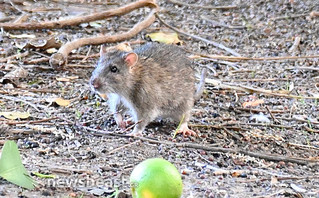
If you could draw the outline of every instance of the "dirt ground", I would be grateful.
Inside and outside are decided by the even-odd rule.
[[[53,37],[64,43],[80,38],[126,31],[145,17],[150,9],[140,9],[120,17],[115,17],[93,23],[50,30],[0,30],[0,112],[30,112],[30,118],[11,120],[0,116],[0,149],[6,140],[14,140],[18,143],[23,163],[28,171],[55,175],[56,179],[48,179],[32,176],[38,184],[34,190],[24,190],[0,178],[0,197],[113,197],[117,189],[121,193],[116,197],[130,197],[129,176],[135,165],[148,158],[161,157],[173,163],[182,174],[184,187],[182,198],[217,197],[319,197],[319,115],[318,111],[319,85],[318,65],[319,39],[319,5],[317,1],[277,0],[272,1],[188,0],[183,2],[194,6],[177,5],[168,1],[157,0],[160,10],[159,15],[169,24],[184,32],[222,44],[243,57],[284,57],[277,60],[230,60],[201,56],[193,59],[195,68],[199,71],[204,67],[208,68],[208,78],[203,96],[194,106],[190,123],[192,129],[200,132],[198,137],[173,136],[178,123],[162,122],[151,123],[145,130],[143,138],[136,138],[125,136],[129,131],[124,132],[117,128],[105,101],[90,91],[88,81],[98,58],[99,46],[85,46],[72,51],[68,64],[64,70],[58,71],[49,66],[48,59],[52,53],[40,47],[28,48],[26,44],[37,38],[39,43]],[[0,3],[0,22],[13,22],[21,16],[26,16],[26,22],[48,21],[84,15],[118,7],[132,1],[29,1],[11,0]],[[183,43],[181,47],[191,55],[232,56],[229,52],[189,36],[179,35]],[[128,41],[147,40],[146,34],[161,31],[172,31],[157,20],[150,26]],[[22,67],[28,74],[17,79],[8,79],[7,74],[16,70]],[[57,97],[72,101],[68,106],[59,105],[54,101]],[[231,6],[236,6],[229,9],[209,9],[209,6]],[[109,132],[103,134],[98,131]]]

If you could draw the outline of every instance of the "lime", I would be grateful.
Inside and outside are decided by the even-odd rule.
[[[181,177],[178,171],[175,166],[168,161],[160,158],[151,158],[153,159],[148,159],[142,162],[135,167],[132,172],[130,177],[130,181],[132,193],[133,198],[180,198],[182,193],[183,184],[182,183]]]

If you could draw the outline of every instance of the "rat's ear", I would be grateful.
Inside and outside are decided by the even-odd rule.
[[[100,56],[102,57],[107,51],[107,49],[105,45],[101,45],[100,50]]]
[[[135,53],[133,52],[131,52],[129,53],[124,56],[124,60],[127,66],[131,68],[137,63],[138,59],[138,55]]]

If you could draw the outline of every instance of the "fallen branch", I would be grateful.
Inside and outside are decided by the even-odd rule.
[[[166,26],[171,29],[178,33],[182,34],[182,35],[186,36],[199,40],[203,41],[216,47],[224,50],[237,57],[240,57],[241,55],[235,51],[219,43],[203,38],[196,35],[191,35],[193,34],[186,33],[168,24],[157,14],[155,14],[157,19]]]
[[[63,67],[67,62],[67,57],[70,52],[75,49],[85,45],[97,45],[105,43],[109,43],[122,41],[132,37],[136,35],[141,31],[149,26],[154,22],[155,18],[154,14],[158,11],[158,6],[150,0],[142,0],[135,3],[129,5],[133,6],[134,5],[140,5],[137,3],[142,2],[149,2],[145,5],[153,8],[152,10],[146,18],[142,21],[137,24],[131,29],[125,33],[108,36],[102,36],[87,38],[83,38],[75,40],[71,42],[69,42],[62,46],[57,53],[52,55],[49,62],[51,66],[57,69],[62,69]]]
[[[23,29],[27,30],[42,29],[49,29],[62,28],[68,26],[73,26],[78,25],[82,23],[86,23],[90,22],[104,19],[109,18],[115,16],[120,16],[128,13],[136,9],[147,6],[150,7],[157,7],[153,0],[141,0],[136,2],[128,4],[124,6],[119,8],[97,13],[85,16],[74,17],[74,18],[56,21],[41,22],[29,23],[0,23],[0,28],[2,28],[5,30],[14,30]]]
[[[93,131],[95,135],[106,135],[123,137],[130,138],[138,139],[144,141],[150,142],[151,143],[160,144],[173,145],[177,147],[180,147],[196,149],[200,149],[208,151],[217,152],[228,153],[232,153],[239,154],[239,153],[253,157],[259,158],[271,161],[281,161],[294,163],[303,165],[307,165],[312,164],[310,165],[318,166],[319,165],[319,161],[317,160],[312,160],[303,158],[289,157],[282,156],[269,154],[259,153],[252,152],[241,149],[235,149],[219,147],[214,147],[204,146],[199,144],[189,143],[177,143],[166,141],[161,141],[144,137],[134,136],[127,135],[110,132],[105,131],[91,128],[80,125],[76,125],[79,127],[90,131]]]

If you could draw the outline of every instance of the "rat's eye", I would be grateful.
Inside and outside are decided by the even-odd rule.
[[[111,67],[110,65],[110,71],[114,73],[118,71],[117,67],[112,65]]]

